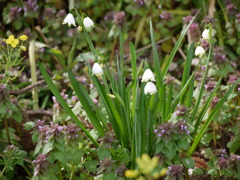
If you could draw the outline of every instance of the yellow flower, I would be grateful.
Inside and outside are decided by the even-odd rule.
[[[143,174],[147,174],[151,173],[158,164],[158,157],[153,157],[152,159],[148,156],[150,155],[144,154],[143,154],[141,158],[137,158],[136,161],[138,165],[139,169]]]
[[[126,170],[125,172],[125,176],[128,178],[136,178],[139,174],[138,170]]]
[[[26,47],[22,46],[19,47],[24,51],[26,51]]]
[[[162,169],[160,172],[155,172],[153,175],[154,180],[155,179],[158,179],[163,176],[167,173],[167,168]]]
[[[6,44],[10,44],[14,49],[19,43],[19,40],[14,38],[13,34],[12,36],[11,34],[6,41]]]
[[[25,35],[22,35],[18,38],[23,41],[24,41],[28,39],[29,38]]]

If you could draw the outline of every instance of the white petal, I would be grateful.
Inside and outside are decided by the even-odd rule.
[[[156,93],[157,91],[157,89],[154,83],[150,82],[148,82],[145,86],[144,90],[144,94],[147,95],[148,94],[152,95]]]
[[[94,24],[92,20],[88,17],[86,17],[85,19],[84,17],[83,23],[85,28],[90,29],[88,28],[94,27]]]
[[[205,51],[201,46],[197,46],[197,47],[195,51],[195,55],[201,57],[204,55]]]
[[[101,67],[98,63],[94,63],[92,70],[92,74],[95,75],[99,77],[103,74],[103,71]]]
[[[154,75],[150,69],[146,69],[144,73],[142,78],[142,82],[155,81],[155,79]]]
[[[210,34],[209,29],[205,29],[202,34],[202,37],[207,40],[211,39],[210,38]]]
[[[70,12],[65,18],[62,24],[68,24],[69,26],[73,25],[76,26],[74,17],[73,16]]]

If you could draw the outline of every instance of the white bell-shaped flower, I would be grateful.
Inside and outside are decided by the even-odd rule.
[[[202,33],[202,37],[206,40],[209,40],[210,38],[210,33],[209,29],[205,29]]]
[[[101,67],[98,63],[94,63],[94,64],[92,68],[92,74],[97,76],[98,77],[102,76],[103,75],[103,71]]]
[[[62,24],[68,24],[69,28],[71,25],[76,26],[74,17],[73,16],[70,12],[65,18]]]
[[[155,81],[155,77],[151,70],[150,69],[146,69],[144,73],[142,78],[142,82]]]
[[[86,17],[85,19],[84,17],[83,23],[85,28],[88,29],[92,29],[90,28],[94,27],[94,24],[92,20],[88,17]]]
[[[195,55],[200,57],[200,58],[204,55],[205,51],[203,48],[204,47],[198,46],[197,47],[195,51]]]
[[[157,89],[154,83],[150,82],[147,82],[146,86],[145,84],[144,92],[145,96],[146,95],[150,94],[151,95],[155,94],[157,91]]]

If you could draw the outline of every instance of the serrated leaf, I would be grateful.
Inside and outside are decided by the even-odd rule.
[[[26,122],[24,125],[24,129],[27,130],[28,130],[32,129],[35,125],[35,123],[33,122]]]
[[[20,123],[21,122],[23,117],[22,118],[22,113],[19,111],[15,112],[14,111],[11,117],[15,120]]]
[[[70,159],[73,163],[73,164],[77,166],[81,161],[82,155],[82,151],[81,150],[77,150],[75,153],[70,155],[69,157]]]
[[[181,160],[181,161],[186,168],[194,168],[194,164],[195,164],[194,160],[190,158],[185,158]]]
[[[111,153],[110,150],[109,150],[105,147],[106,146],[102,144],[102,146],[101,144],[97,151],[98,156],[100,160],[103,160],[105,156],[106,157],[111,157]]]
[[[53,140],[52,140],[48,141],[48,142],[44,144],[42,153],[45,154],[46,154],[52,150],[53,148]]]
[[[63,164],[67,164],[68,159],[67,158],[66,153],[59,151],[58,151],[54,152],[54,154],[55,158]]]
[[[97,169],[97,165],[100,163],[97,161],[88,161],[84,163],[84,165],[89,172],[95,172]]]
[[[111,180],[115,179],[115,172],[109,172],[111,173],[104,174],[103,177],[104,180]]]
[[[38,141],[38,142],[35,148],[34,155],[38,154],[42,147],[42,140]]]

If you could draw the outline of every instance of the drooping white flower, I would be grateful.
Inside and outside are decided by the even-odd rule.
[[[147,82],[146,86],[145,84],[144,93],[145,95],[149,94],[152,95],[156,93],[157,91],[157,89],[154,83],[150,82]]]
[[[83,22],[84,26],[86,29],[90,29],[90,28],[94,27],[94,24],[92,20],[88,17],[87,17],[85,18],[84,18]]]
[[[142,78],[142,82],[155,81],[155,79],[154,75],[150,69],[146,69],[144,73]]]
[[[69,28],[71,25],[76,26],[74,17],[73,16],[70,12],[65,18],[62,24],[68,24]]]
[[[101,67],[98,63],[94,63],[92,70],[92,74],[97,76],[98,77],[102,76],[103,72],[102,68]]]
[[[202,37],[206,40],[209,40],[210,38],[210,33],[209,29],[205,29],[202,33]]]
[[[204,47],[198,46],[197,47],[195,51],[195,55],[200,57],[200,58],[204,55],[205,51],[203,48]]]

